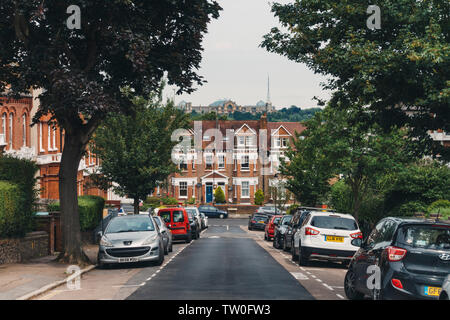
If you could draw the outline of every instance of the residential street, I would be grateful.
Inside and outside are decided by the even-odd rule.
[[[255,299],[259,300],[288,299],[300,300],[321,299],[344,299],[343,282],[346,269],[338,264],[313,262],[307,267],[301,267],[291,262],[289,253],[274,249],[271,242],[263,241],[263,232],[247,231],[247,219],[211,219],[209,228],[203,232],[201,238],[188,244],[178,242],[174,246],[174,251],[167,256],[162,266],[122,265],[106,270],[96,269],[82,276],[80,290],[69,290],[63,285],[36,298],[46,300],[75,299],[87,300],[100,299],[163,299],[174,300],[189,299],[198,300],[221,299]]]

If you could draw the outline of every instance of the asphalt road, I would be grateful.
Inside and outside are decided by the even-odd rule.
[[[241,226],[246,224],[246,220],[228,219],[222,220],[210,219],[210,226],[200,239],[191,243],[172,261],[166,265],[164,269],[131,294],[127,299],[148,299],[155,300],[159,299],[180,300],[186,299],[201,300],[230,299],[234,300],[245,299],[270,300],[282,299],[303,300],[315,299],[299,282],[296,278],[281,265],[262,247],[256,243],[254,235],[245,231]]]

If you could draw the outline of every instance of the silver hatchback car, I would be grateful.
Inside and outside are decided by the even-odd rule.
[[[129,216],[121,216],[113,218],[109,223],[102,235],[99,246],[98,261],[99,267],[104,267],[110,264],[137,262],[155,262],[160,266],[164,260],[164,246],[162,237],[152,217],[147,215],[131,215]]]

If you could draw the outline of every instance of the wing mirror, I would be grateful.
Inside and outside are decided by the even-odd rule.
[[[355,246],[359,247],[363,247],[363,243],[362,239],[358,238],[354,239],[351,242],[352,245]]]

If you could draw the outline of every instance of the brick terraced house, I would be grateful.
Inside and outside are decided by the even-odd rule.
[[[278,173],[280,160],[296,133],[300,133],[306,128],[299,122],[269,122],[264,114],[260,120],[240,121],[229,120],[213,121],[196,121],[192,129],[185,133],[193,142],[197,141],[199,148],[193,144],[185,151],[181,147],[175,150],[174,157],[178,163],[181,173],[176,173],[170,177],[169,195],[174,197],[181,202],[194,197],[197,203],[211,203],[214,199],[214,192],[218,186],[224,191],[227,203],[242,204],[253,204],[255,192],[259,189],[263,190],[267,201],[269,197],[269,188],[282,180],[274,175]]]

